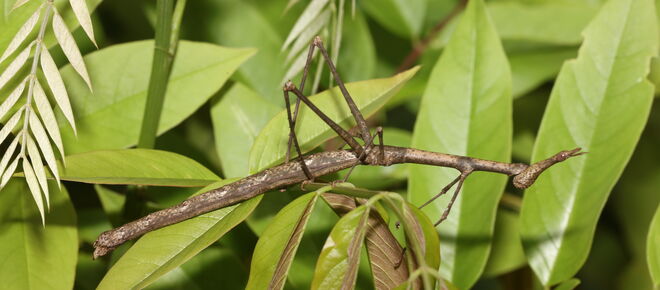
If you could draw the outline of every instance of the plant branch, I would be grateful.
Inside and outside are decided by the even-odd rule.
[[[175,206],[156,212],[112,230],[102,233],[94,244],[94,258],[104,256],[115,248],[127,241],[131,240],[151,231],[215,210],[239,203],[269,191],[287,187],[309,179],[303,171],[300,163],[296,160],[257,173],[221,187],[193,197]],[[402,163],[412,163],[454,168],[463,174],[467,172],[482,171],[492,172],[514,176],[514,186],[521,188],[526,188],[532,185],[538,176],[546,169],[557,163],[582,154],[579,148],[568,151],[562,151],[547,159],[530,165],[518,163],[507,163],[426,151],[410,148],[390,146],[383,146],[383,157],[378,154],[369,154],[362,162],[355,152],[347,150],[330,151],[313,154],[305,157],[305,163],[313,177],[318,177],[345,169],[357,164],[377,166],[386,166]]]

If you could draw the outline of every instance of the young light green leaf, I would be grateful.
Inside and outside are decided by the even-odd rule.
[[[42,125],[41,122],[35,113],[31,112],[28,114],[29,122],[29,127],[34,136],[46,162],[51,172],[59,184],[60,180],[59,173],[54,152],[53,152],[49,138]]]
[[[85,82],[90,90],[92,90],[91,81],[81,54],[75,41],[68,29],[64,21],[55,8],[53,9],[54,13],[53,14],[52,27],[56,38],[62,50],[68,59],[70,64]]]
[[[0,182],[0,189],[2,189],[8,182],[16,170],[18,163],[21,158],[20,156],[17,156],[12,163],[8,166],[6,171],[4,172],[2,176],[2,180]]]
[[[658,53],[658,29],[653,0],[613,0],[607,2],[584,32],[585,39],[576,60],[565,63],[556,81],[541,124],[532,157],[534,162],[550,156],[558,151],[578,147],[589,153],[583,156],[558,165],[542,175],[525,194],[521,214],[521,234],[526,255],[531,267],[545,286],[553,285],[573,277],[587,259],[598,219],[611,190],[619,178],[634,149],[647,120],[653,98],[653,86],[645,79],[649,71],[650,58]]]
[[[329,1],[327,0],[312,0],[302,13],[294,25],[291,29],[289,34],[282,47],[283,51],[288,45],[292,43],[294,39],[300,35],[303,31],[309,28],[313,21],[318,21],[317,17],[324,9],[324,8]]]
[[[20,7],[29,1],[31,0],[17,0],[12,7],[12,11]]]
[[[577,286],[582,282],[578,279],[576,278],[572,278],[570,279],[565,281],[561,283],[553,289],[556,290],[572,290],[577,288]]]
[[[388,101],[417,71],[419,66],[391,77],[351,83],[345,85],[352,96],[357,106],[365,117],[372,115]],[[257,138],[251,150],[249,164],[251,171],[259,168],[264,169],[284,160],[289,133],[287,122],[286,111],[282,111],[277,115],[266,125]],[[310,110],[302,104],[298,117],[296,134],[303,153],[314,148],[335,134],[327,125]],[[354,122],[349,110],[345,108],[345,102],[337,87],[330,89],[309,98],[317,106],[323,109],[324,113],[340,125],[346,125]]]
[[[16,57],[5,70],[0,76],[0,89],[2,89],[5,84],[12,78],[16,75],[16,74],[23,66],[26,62],[30,54],[31,47],[34,45],[34,41],[29,45],[18,55]]]
[[[62,141],[58,126],[57,121],[54,114],[47,97],[43,89],[37,80],[36,82],[35,80],[33,90],[33,98],[46,130],[57,147],[59,151],[63,161],[64,161],[64,153]]]
[[[60,73],[57,68],[57,67],[48,50],[44,47],[41,53],[40,59],[41,67],[43,71],[54,98],[60,109],[73,130],[76,135],[76,128],[72,109],[69,101],[69,97]]]
[[[361,6],[365,11],[368,14],[381,25],[397,35],[410,39],[418,38],[422,30],[425,18],[420,16],[425,14],[426,4],[427,0],[366,0],[361,2]]]
[[[352,289],[355,282],[359,260],[360,252],[366,231],[368,218],[370,209],[364,205],[359,207],[342,217],[333,228],[328,238],[318,259],[311,288],[316,289]]]
[[[511,75],[507,59],[493,24],[482,0],[472,0],[468,5],[443,53],[434,68],[423,96],[413,134],[412,147],[426,150],[507,162],[511,155],[512,121]],[[481,275],[489,256],[497,206],[507,180],[505,176],[476,172],[466,180],[447,220],[437,227],[440,236],[448,237],[441,247],[442,262],[439,273],[461,289],[471,288]],[[409,198],[413,204],[419,205],[428,200],[458,176],[459,172],[450,168],[431,167],[422,165],[410,165]],[[423,211],[433,219],[438,219],[446,209],[451,196],[449,194],[425,207]],[[461,243],[466,239],[474,239],[469,243]]]
[[[0,131],[0,144],[4,142],[5,139],[16,126],[20,120],[21,115],[24,110],[23,106],[22,108],[15,112],[13,116],[6,122]]]
[[[261,199],[260,196],[243,203],[229,207],[224,208],[154,231],[143,236],[120,258],[108,272],[99,285],[97,289],[138,288],[143,288],[152,283],[161,276],[182,264],[216,241],[231,229],[246,218],[254,209]],[[195,194],[199,194],[228,183],[233,180],[223,180],[210,185]]]
[[[281,111],[281,108],[269,102],[261,96],[241,83],[237,82],[225,93],[219,101],[213,100],[210,111],[214,133],[216,150],[219,156],[223,171],[225,177],[243,177],[249,174],[248,165],[246,161],[249,157],[250,149],[259,133],[272,117]]]
[[[512,271],[525,265],[526,261],[522,245],[519,236],[519,215],[510,210],[500,208],[498,210],[497,215],[492,248],[486,267],[483,274],[484,277],[495,277]]]
[[[14,52],[33,30],[37,23],[42,9],[37,9],[33,15],[29,18],[19,30],[9,44],[3,54],[0,58],[0,63],[1,63]],[[16,4],[17,4],[21,1],[19,0]]]
[[[5,170],[11,159],[16,150],[18,144],[19,138],[21,138],[22,134],[18,134],[10,144],[7,148],[7,149],[3,154],[2,158],[0,161],[0,179],[4,174]]]
[[[38,182],[32,167],[26,158],[23,158],[22,166],[23,168],[25,178],[29,188],[29,190],[35,201],[39,211],[41,217],[42,225],[45,226],[45,217],[44,204]]]
[[[556,77],[564,61],[573,58],[577,55],[577,48],[573,47],[545,47],[538,49],[507,53],[511,67],[513,87],[512,91],[514,99],[523,96],[544,83],[549,81]]]
[[[660,205],[659,205],[654,216],[650,226],[648,234],[646,247],[647,255],[647,260],[649,269],[655,288],[660,288]]]
[[[98,48],[98,46],[95,40],[90,13],[84,0],[69,0],[72,9],[80,25],[94,45]]]
[[[44,195],[47,208],[50,209],[50,204],[48,184],[46,175],[38,148],[28,133],[26,136],[27,146],[31,169],[39,184]],[[36,201],[38,205],[42,202],[35,197],[35,201]],[[28,172],[24,172],[27,179],[28,177]],[[33,192],[31,193],[34,195],[37,193]],[[26,162],[24,159],[24,163]]]
[[[26,82],[29,77],[26,77],[10,94],[0,106],[0,120],[4,119],[5,114],[9,112],[10,110],[21,96],[24,90]]]
[[[76,213],[63,186],[60,192],[54,182],[50,183],[51,195],[53,210],[48,215],[48,222],[44,227],[39,217],[40,213],[32,200],[25,182],[19,179],[13,179],[0,193],[0,233],[0,260],[4,261],[0,266],[0,279],[5,289],[24,289],[28,290],[45,289],[73,289],[79,243],[76,224]]]
[[[68,153],[78,153],[102,149],[118,149],[132,146],[137,143],[143,115],[153,51],[153,41],[139,41],[112,46],[86,55],[84,60],[89,66],[95,89],[93,95],[86,85],[76,74],[75,70],[69,65],[62,68],[61,75],[66,82],[78,125],[77,138],[73,131],[63,127],[61,132],[62,138]],[[254,53],[254,49],[231,49],[207,43],[181,41],[174,61],[159,127],[158,135],[177,125],[192,114],[220,89],[225,82],[240,65]],[[56,115],[62,128],[64,119]]]
[[[253,253],[250,271],[250,277],[246,289],[282,289],[287,279],[288,272],[301,240],[307,224],[319,195],[319,192],[311,192],[296,199],[283,208],[272,220],[266,229],[261,235]]]

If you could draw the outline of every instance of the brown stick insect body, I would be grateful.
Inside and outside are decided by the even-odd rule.
[[[239,203],[269,191],[282,188],[303,182],[309,182],[315,178],[359,165],[386,166],[402,163],[413,163],[455,168],[460,172],[458,177],[422,206],[426,205],[445,193],[456,184],[456,188],[448,206],[436,225],[446,219],[465,179],[474,171],[484,171],[504,174],[514,177],[513,182],[517,188],[526,188],[531,186],[539,175],[549,167],[568,158],[584,154],[579,148],[568,151],[562,151],[547,159],[530,165],[518,163],[506,163],[408,148],[383,145],[381,128],[376,131],[380,142],[377,152],[373,152],[374,143],[365,121],[346,89],[322,44],[318,36],[310,46],[307,62],[299,91],[290,81],[284,85],[284,97],[287,108],[290,131],[289,146],[294,145],[298,154],[298,160],[289,162],[289,154],[288,149],[286,163],[257,173],[221,187],[193,197],[175,206],[156,212],[112,230],[102,233],[95,242],[94,258],[105,255],[126,241],[131,240],[151,231],[215,210]],[[357,142],[353,136],[328,117],[303,94],[302,90],[315,47],[319,48],[329,67],[357,123],[361,139],[365,141],[364,147]],[[333,129],[348,145],[351,149],[345,150],[330,151],[303,156],[295,136],[295,122],[300,100],[304,103]],[[293,115],[289,104],[289,91],[298,97]]]

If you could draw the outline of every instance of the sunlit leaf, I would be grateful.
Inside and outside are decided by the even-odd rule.
[[[0,58],[0,63],[1,63],[14,52],[33,30],[37,23],[42,9],[38,9],[23,25],[16,34],[7,47],[3,54]],[[19,4],[20,0],[15,3]]]
[[[46,206],[49,210],[50,206],[50,201],[49,194],[48,183],[45,171],[43,165],[40,153],[36,145],[32,139],[29,135],[26,135],[27,143],[27,148],[30,161],[30,165],[36,179],[41,187],[41,191],[43,192],[45,199]],[[37,199],[35,195],[35,199],[38,205],[43,203],[40,197],[38,201]],[[27,178],[29,174],[28,174],[27,170],[24,174]],[[31,194],[38,195],[38,191]],[[29,187],[32,188],[32,186]]]
[[[26,62],[30,54],[31,47],[35,44],[33,42],[25,48],[9,65],[1,75],[0,73],[0,89],[2,89],[7,82],[15,76],[17,72],[21,69]]]
[[[249,165],[251,170],[258,168],[264,169],[284,160],[289,133],[286,111],[282,111],[277,115],[266,125],[257,138],[251,150]],[[369,117],[385,104],[415,73],[420,68],[416,67],[389,78],[379,79],[350,83],[346,85],[357,106],[361,111],[365,118]],[[303,104],[300,109],[298,117],[296,134],[303,153],[312,149],[331,137],[335,136],[335,132],[330,129],[325,123]],[[333,120],[341,125],[355,124],[352,117],[338,88],[334,88],[310,97],[311,101],[318,107],[323,108],[323,112]]]
[[[94,44],[94,45],[98,47],[95,40],[93,28],[89,10],[88,10],[86,2],[83,0],[69,0],[72,9],[80,25],[83,29],[89,38]]]
[[[526,255],[531,267],[544,286],[550,286],[573,277],[582,266],[587,258],[598,219],[610,192],[620,176],[633,151],[648,117],[653,97],[653,86],[645,79],[649,71],[650,58],[658,53],[658,29],[653,0],[613,0],[607,2],[584,32],[585,39],[576,60],[565,63],[558,76],[545,111],[534,149],[532,161],[544,159],[558,151],[578,147],[590,153],[583,156],[555,166],[539,177],[535,184],[525,193],[521,213],[521,234]]]
[[[325,10],[307,27],[296,39],[296,40],[291,47],[287,56],[286,61],[289,62],[297,55],[302,51],[306,59],[307,54],[307,50],[303,48],[309,47],[311,41],[328,22],[331,14],[329,10]]]
[[[290,44],[304,31],[309,28],[313,21],[318,21],[317,16],[323,11],[325,6],[329,1],[327,0],[312,0],[302,13],[298,19],[295,24],[291,29],[289,34],[283,45],[283,49],[287,47]]]
[[[78,242],[76,222],[76,213],[64,187],[60,191],[54,182],[50,183],[52,210],[48,213],[45,227],[40,217],[40,213],[28,191],[26,183],[20,179],[13,179],[0,193],[0,258],[0,280],[4,289],[72,289],[74,286],[75,268],[78,255]]]
[[[67,156],[67,167],[62,169],[60,178],[64,180],[97,184],[123,184],[192,187],[205,186],[220,179],[214,173],[190,158],[171,152],[158,150],[140,149],[124,149],[122,150],[101,150]]]
[[[4,117],[6,113],[7,114],[21,96],[24,90],[26,82],[27,81],[29,77],[26,77],[10,94],[3,102],[0,106],[0,119],[1,121]]]
[[[182,264],[213,243],[248,216],[260,201],[261,197],[257,197],[241,204],[223,208],[146,234],[131,247],[111,268],[98,286],[98,289],[137,288],[142,288],[152,283],[159,277]],[[231,182],[231,180],[224,180],[212,184],[196,193],[199,194]]]
[[[31,0],[16,0],[16,1],[12,7],[12,10],[14,10],[20,7],[29,1]]]
[[[3,173],[1,182],[0,183],[0,189],[4,187],[8,182],[12,176],[12,174],[16,171],[18,164],[18,163],[21,158],[22,157],[18,156],[8,165],[7,170]]]
[[[69,100],[68,94],[61,76],[54,61],[46,48],[43,48],[40,59],[41,67],[43,71],[54,98],[60,109],[75,133],[76,129],[73,113]]]
[[[43,156],[51,172],[59,184],[60,178],[55,156],[53,151],[51,145],[49,138],[42,125],[40,120],[34,113],[30,112],[29,114],[29,127],[35,138],[39,148],[43,154]]]
[[[62,50],[68,59],[70,64],[85,82],[90,90],[92,89],[91,81],[81,54],[75,41],[68,29],[64,21],[55,8],[54,10],[52,24],[54,34]]]
[[[4,142],[5,139],[11,132],[16,126],[20,120],[22,113],[25,111],[23,107],[22,108],[15,112],[13,116],[6,122],[0,131],[0,144]]]
[[[308,221],[319,195],[317,192],[312,192],[298,198],[283,208],[272,220],[266,229],[261,235],[253,253],[250,272],[250,278],[245,289],[282,289],[286,281],[290,266],[300,243]]]
[[[441,57],[434,68],[423,96],[413,134],[412,147],[427,150],[499,161],[508,163],[511,154],[512,118],[511,75],[507,59],[493,24],[488,15],[482,0],[470,1]],[[497,206],[506,182],[506,176],[480,172],[474,172],[466,180],[447,219],[437,227],[438,234],[445,238],[441,248],[442,261],[439,274],[461,289],[471,288],[481,275],[489,256]],[[409,198],[413,204],[420,205],[426,202],[460,174],[456,169],[435,167],[422,165],[410,165]],[[426,206],[423,211],[433,219],[439,219],[445,210],[453,193],[453,188],[450,193]]]
[[[18,134],[14,139],[9,145],[6,150],[3,154],[2,159],[0,159],[0,177],[1,179],[4,175],[4,171],[9,163],[17,147],[19,139],[22,135],[23,134]]]
[[[33,98],[46,130],[57,147],[60,153],[60,156],[64,157],[64,151],[61,137],[56,119],[47,97],[43,89],[37,80],[36,82],[35,80],[33,90]]]
[[[35,173],[27,159],[23,158],[22,166],[24,171],[24,176],[29,188],[29,191],[34,199],[38,208],[41,219],[42,225],[46,226],[45,225],[45,219],[44,204],[41,191]]]

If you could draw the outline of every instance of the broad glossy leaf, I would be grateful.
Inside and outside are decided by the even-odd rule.
[[[242,203],[214,211],[146,234],[142,237],[120,258],[108,272],[99,285],[97,289],[142,288],[152,283],[165,274],[181,265],[217,240],[248,216],[260,201],[261,196]],[[219,187],[233,180],[223,180],[210,185],[200,190],[197,194]]]
[[[97,184],[123,184],[192,187],[204,186],[213,183],[219,179],[215,174],[192,159],[172,152],[146,149],[124,149],[122,150],[101,150],[67,156],[67,164],[65,168],[59,168],[62,172],[60,178],[64,180]]]
[[[513,94],[514,98],[522,96],[546,82],[555,78],[561,67],[564,61],[577,56],[577,49],[572,47],[545,47],[529,51],[513,52],[508,55],[511,69],[513,84]]]
[[[363,205],[358,207],[341,218],[333,228],[328,238],[318,259],[315,271],[311,289],[353,289],[358,267],[360,252],[367,227],[367,223],[369,212],[369,208]]]
[[[222,97],[219,101],[213,101],[210,112],[215,138],[216,150],[219,156],[225,178],[242,177],[249,174],[248,163],[249,154],[254,140],[262,129],[273,116],[282,110],[281,108],[269,102],[252,90],[240,83],[235,83]]]
[[[284,160],[289,133],[286,110],[283,110],[272,119],[263,129],[255,141],[251,150],[249,165],[251,172],[257,172],[253,169],[259,168],[262,170]],[[417,67],[389,78],[379,79],[350,83],[346,85],[357,106],[366,118],[377,111],[381,107],[411,78],[418,69]],[[307,152],[336,134],[326,124],[302,103],[298,117],[296,134],[302,151]],[[354,124],[350,112],[338,88],[331,89],[310,97],[311,101],[333,120],[341,125]]]
[[[504,209],[498,209],[492,247],[490,255],[485,269],[483,275],[489,277],[494,277],[514,270],[526,264],[526,260],[520,240],[519,231],[519,217],[517,213]]]
[[[506,162],[510,160],[512,131],[512,115],[511,76],[507,60],[493,25],[482,1],[470,1],[456,29],[434,69],[423,97],[413,135],[412,147],[421,149]],[[505,185],[506,176],[489,173],[475,172],[468,177],[447,220],[436,228],[444,241],[441,248],[442,263],[439,271],[442,276],[460,288],[469,288],[475,283],[485,267],[490,249],[497,205]],[[460,174],[454,169],[412,165],[410,169],[409,186],[409,197],[413,204],[420,205],[432,197]],[[452,196],[448,195],[424,207],[424,212],[433,219],[439,219]]]
[[[0,279],[5,289],[69,289],[73,287],[78,248],[78,242],[76,226],[76,213],[63,186],[60,191],[54,182],[50,182],[51,202],[51,211],[46,214],[46,226],[42,225],[40,215],[24,180],[16,178],[12,180],[5,188],[0,191],[0,255]]]
[[[424,23],[424,17],[419,17],[425,13],[426,5],[426,0],[365,0],[360,3],[361,8],[381,25],[399,36],[411,39],[415,39],[419,37]]]
[[[263,233],[261,234],[253,253],[250,272],[250,278],[245,289],[282,289],[286,281],[290,266],[299,245],[309,219],[319,195],[316,191],[304,195],[298,198],[286,206],[276,215]]]
[[[653,87],[646,79],[649,69],[650,59],[658,52],[658,29],[652,0],[633,1],[627,0],[613,0],[606,3],[585,31],[585,39],[576,60],[568,62],[562,67],[550,97],[538,135],[533,154],[532,161],[544,159],[561,150],[579,147],[590,153],[557,165],[543,174],[525,194],[521,214],[521,233],[526,255],[532,268],[543,284],[547,286],[572,278],[587,258],[598,218],[611,190],[629,159],[647,120],[653,96]]]
[[[660,288],[660,206],[658,206],[652,222],[651,223],[647,239],[647,259],[648,265],[655,288]]]
[[[85,58],[94,90],[92,94],[69,64],[60,70],[68,90],[78,129],[77,138],[69,128],[63,128],[61,133],[68,154],[101,149],[118,149],[132,146],[137,142],[144,111],[153,45],[153,41],[139,41],[109,47],[89,54]],[[255,50],[249,49],[231,49],[205,43],[182,41],[179,46],[170,79],[158,132],[160,134],[175,126],[194,112],[216,92],[241,63],[245,61]],[[64,120],[59,118],[61,128]]]

